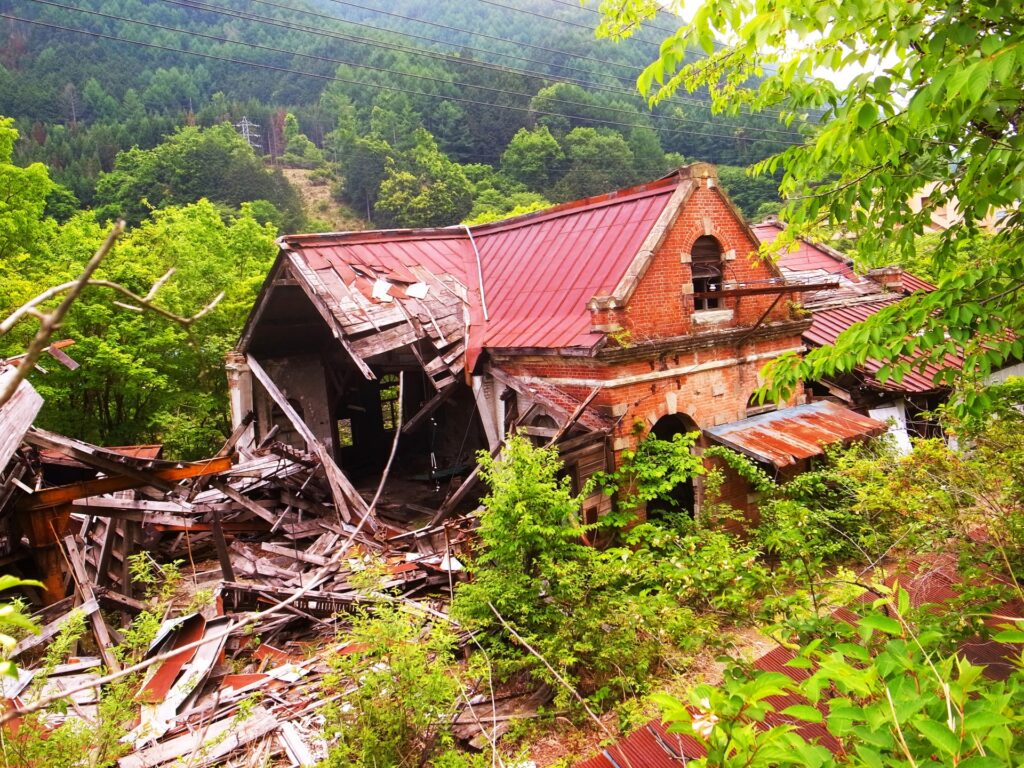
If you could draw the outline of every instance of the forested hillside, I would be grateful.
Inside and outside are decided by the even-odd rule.
[[[463,167],[472,189],[456,178],[456,204],[445,215],[449,224],[466,215],[495,214],[654,178],[684,158],[741,166],[795,141],[798,131],[767,116],[711,117],[705,101],[697,96],[669,100],[651,112],[634,91],[635,72],[658,50],[650,37],[616,44],[594,41],[595,11],[562,1],[435,3],[422,0],[366,4],[333,0],[318,3],[177,0],[4,0],[0,68],[0,113],[15,117],[21,136],[14,155],[16,163],[44,162],[57,182],[71,192],[62,200],[107,210],[122,199],[104,194],[110,185],[97,183],[118,164],[118,153],[136,147],[148,150],[179,128],[232,122],[260,155],[282,162],[310,160],[295,152],[285,119],[290,112],[321,154],[307,164],[331,163],[337,193],[365,217],[387,224],[402,223],[385,209],[373,210],[389,159],[419,179],[425,159],[402,158],[416,145],[432,146]],[[495,180],[479,164],[501,167],[504,149],[521,129],[538,130],[541,155],[524,161],[544,163],[544,176],[509,173]],[[280,189],[273,201],[279,209],[295,205]],[[495,190],[504,199],[530,192],[495,211]],[[283,218],[289,228],[303,224],[293,212]],[[765,198],[760,193],[748,213],[753,214]],[[123,157],[118,172],[137,160]],[[559,146],[549,144],[545,127]]]

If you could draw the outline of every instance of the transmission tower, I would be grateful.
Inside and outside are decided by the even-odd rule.
[[[242,120],[235,125],[243,138],[257,153],[261,152],[262,148],[258,124],[248,120],[247,116],[243,116]]]

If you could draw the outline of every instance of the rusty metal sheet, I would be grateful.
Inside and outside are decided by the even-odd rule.
[[[791,465],[802,459],[823,453],[824,447],[830,444],[883,433],[887,427],[884,423],[862,415],[830,401],[822,401],[779,410],[704,430],[715,441],[762,462],[768,463],[780,468]]]
[[[148,703],[162,702],[182,669],[194,656],[197,649],[193,647],[176,654],[157,666],[144,683],[136,697],[138,701]],[[166,650],[188,646],[202,638],[206,627],[206,621],[202,615],[196,614],[188,617],[174,630],[174,634],[167,642]],[[165,650],[165,645],[160,645],[157,650],[161,652]]]

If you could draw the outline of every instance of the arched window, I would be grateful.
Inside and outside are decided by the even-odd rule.
[[[717,296],[713,297],[703,297],[698,295],[720,291],[722,282],[722,248],[716,238],[709,236],[702,236],[695,241],[691,250],[691,263],[695,310],[705,310],[718,309],[721,301]]]

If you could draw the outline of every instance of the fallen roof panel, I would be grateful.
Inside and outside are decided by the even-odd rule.
[[[881,434],[887,428],[884,423],[857,413],[830,401],[821,401],[815,403],[786,408],[704,430],[714,440],[758,460],[779,467],[789,466],[800,460],[823,453],[825,445],[866,436]]]

